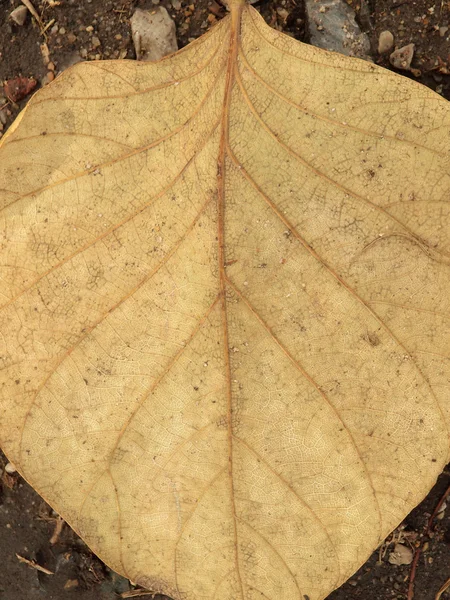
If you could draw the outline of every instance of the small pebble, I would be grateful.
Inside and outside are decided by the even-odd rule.
[[[17,25],[22,26],[24,25],[27,15],[28,10],[26,6],[22,5],[16,8],[10,13],[10,17]]]
[[[5,469],[6,473],[11,474],[16,473],[16,467],[12,464],[14,463],[8,462],[5,467]]]
[[[55,67],[54,63],[50,61],[47,65],[48,70],[51,71],[55,71]]]
[[[381,32],[379,37],[378,44],[378,53],[383,54],[391,51],[394,46],[394,37],[391,31],[386,30]]]
[[[86,32],[92,32],[94,31],[94,27],[91,25],[90,25],[85,28]]]
[[[70,44],[74,43],[77,39],[76,35],[72,32],[67,35],[67,39]]]
[[[47,78],[47,82],[50,82],[54,80],[55,76],[54,72],[53,71],[49,71],[46,76]]]
[[[62,26],[59,30],[59,34],[62,35],[64,35],[66,33],[66,29],[63,27]]]
[[[79,53],[82,58],[86,58],[88,53],[86,48],[81,48],[79,52]]]
[[[390,62],[393,67],[399,69],[406,70],[410,70],[412,60],[414,53],[415,47],[416,46],[412,43],[400,48],[393,51],[390,56]]]
[[[96,48],[100,47],[101,45],[100,39],[96,36],[92,36],[91,40],[92,44],[93,47]]]
[[[411,563],[413,559],[413,551],[408,547],[402,544],[396,543],[393,552],[390,553],[389,558],[389,563],[396,565],[407,565]]]
[[[447,26],[442,26],[440,27],[439,28],[439,33],[440,37],[444,37],[448,31],[449,29],[449,27]]]

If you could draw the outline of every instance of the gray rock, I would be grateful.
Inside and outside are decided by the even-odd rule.
[[[323,0],[319,2],[312,0],[306,0],[306,9],[309,22],[310,40],[312,44],[318,47],[337,52],[350,56],[372,60],[370,56],[370,42],[368,36],[361,31],[355,20],[354,10],[342,0]]]
[[[22,5],[21,5],[16,8],[10,13],[10,17],[17,25],[22,26],[24,25],[27,16],[28,10],[26,6]]]
[[[158,6],[149,11],[140,9],[136,9],[131,19],[131,29],[137,60],[154,61],[178,50],[176,34],[175,24],[165,8],[161,6]]]
[[[381,32],[379,36],[378,45],[378,53],[383,54],[389,52],[393,49],[394,45],[394,37],[391,31],[386,30]]]

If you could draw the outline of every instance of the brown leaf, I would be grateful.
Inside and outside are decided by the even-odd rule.
[[[449,457],[450,222],[449,107],[445,99],[409,80],[368,63],[309,47],[269,28],[254,9],[232,0],[231,14],[198,41],[157,63],[110,61],[77,64],[35,95],[0,145],[0,303],[0,436],[3,449],[25,477],[106,563],[139,586],[181,600],[274,600],[321,599],[346,580],[430,489]]]
[[[34,78],[22,77],[19,76],[12,79],[5,81],[3,85],[4,94],[10,101],[14,102],[18,102],[24,98],[33,91],[36,86],[37,82]]]

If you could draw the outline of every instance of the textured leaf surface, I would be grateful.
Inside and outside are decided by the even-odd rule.
[[[445,100],[415,83],[371,65],[303,45],[269,28],[253,9],[234,4],[232,14],[196,43],[154,65],[119,61],[77,65],[35,95],[0,147],[0,391],[0,438],[3,449],[27,479],[110,566],[137,583],[181,600],[320,600],[347,579],[430,488],[449,456],[450,223],[449,182],[450,111]]]

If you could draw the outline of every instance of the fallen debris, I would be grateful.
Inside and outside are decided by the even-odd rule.
[[[5,471],[3,471],[1,478],[1,482],[5,485],[6,485],[8,489],[14,489],[17,479],[17,478],[12,475],[10,475]],[[3,117],[2,119],[2,127],[3,125]]]
[[[414,600],[415,578],[416,578],[417,566],[422,552],[425,548],[427,541],[423,541],[419,543],[416,549],[412,563],[409,580],[407,600]],[[423,534],[423,540],[426,540],[433,530],[434,526],[434,522],[442,507],[450,496],[450,485],[443,494],[428,521]],[[450,586],[450,579],[441,588],[436,596],[436,600],[439,600],[442,595]]]
[[[50,571],[50,570],[43,567],[32,560],[29,560],[16,553],[16,557],[18,558],[19,562],[26,564],[30,567],[45,574],[50,575],[54,575],[54,572]]]
[[[133,598],[138,597],[147,596],[150,598],[154,598],[155,594],[147,590],[141,589],[137,589],[125,592],[124,592],[119,596],[122,598]]]
[[[49,49],[47,43],[42,43],[40,46],[40,48],[44,65],[47,65],[50,61],[50,56]]]
[[[55,545],[58,541],[63,528],[65,521],[61,518],[63,517],[57,516],[55,524],[55,528],[52,536],[50,539],[50,543],[51,545]]]
[[[43,24],[41,19],[30,0],[21,0],[23,5],[24,5],[33,16],[41,29],[43,28]]]
[[[435,600],[440,600],[440,597],[441,599],[443,593],[447,591],[450,587],[450,577],[443,585],[438,592],[436,596]]]
[[[14,21],[17,25],[22,26],[24,25],[28,13],[28,9],[25,5],[21,5],[16,8],[10,13],[10,19]]]
[[[24,98],[33,91],[36,86],[37,82],[34,78],[22,77],[19,76],[12,79],[5,81],[3,85],[3,92],[10,102],[16,103]]]

